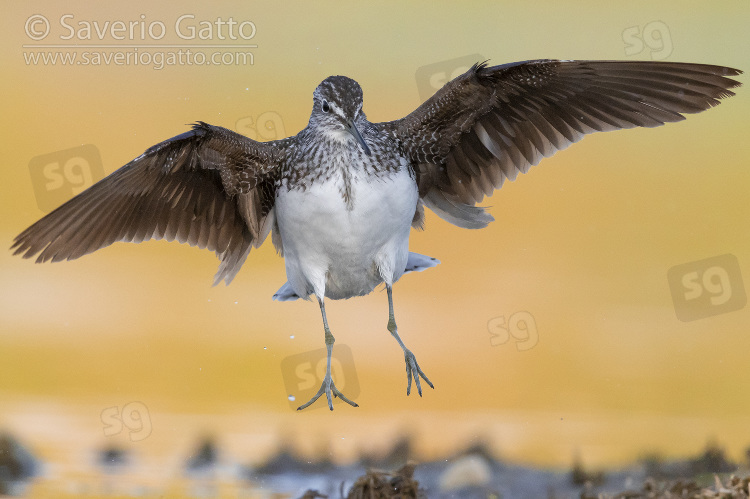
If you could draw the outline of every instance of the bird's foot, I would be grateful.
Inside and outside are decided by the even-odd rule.
[[[412,377],[416,384],[419,395],[422,396],[422,391],[420,381],[420,377],[424,379],[429,386],[434,389],[434,385],[432,383],[426,376],[420,368],[413,353],[409,349],[404,349],[407,378],[408,382],[407,391],[407,397],[410,393],[412,384]]]
[[[342,394],[336,387],[331,377],[330,373],[327,373],[318,392],[306,403],[297,408],[298,411],[304,409],[312,404],[325,392],[327,398],[329,409],[333,411],[332,397],[338,397],[353,407],[358,407],[358,404],[352,401]]]

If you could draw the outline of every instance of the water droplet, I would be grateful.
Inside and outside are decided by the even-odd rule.
[[[289,401],[295,401],[295,396],[291,395],[289,395],[288,398]]]
[[[296,337],[294,335],[290,335],[290,339],[294,339]]]
[[[264,350],[267,350],[267,347],[264,347]]]

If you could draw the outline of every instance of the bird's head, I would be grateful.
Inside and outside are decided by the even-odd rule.
[[[341,139],[352,137],[362,148],[367,155],[372,154],[360,131],[367,122],[365,114],[362,110],[363,98],[362,89],[356,81],[344,76],[329,76],[316,89],[314,93],[314,105],[310,120],[310,124],[318,128],[323,132]]]

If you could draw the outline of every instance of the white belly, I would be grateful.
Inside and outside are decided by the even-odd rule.
[[[367,294],[383,281],[391,285],[403,274],[408,256],[408,239],[418,197],[416,184],[405,167],[390,176],[374,179],[351,172],[348,203],[342,195],[345,183],[340,173],[325,181],[317,180],[305,190],[288,190],[284,187],[278,188],[275,213],[282,239],[287,276],[290,285],[299,296],[305,297],[312,293],[321,298],[325,296],[334,299],[348,298]]]

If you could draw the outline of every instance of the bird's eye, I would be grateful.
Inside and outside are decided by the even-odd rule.
[[[322,104],[322,110],[327,113],[330,111],[330,108],[327,102],[327,101],[324,100]]]

